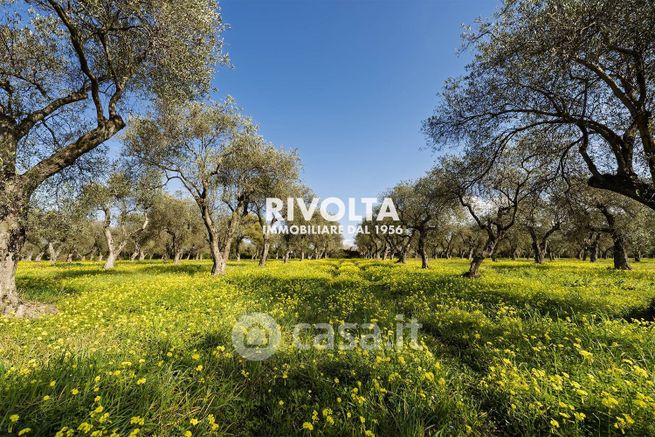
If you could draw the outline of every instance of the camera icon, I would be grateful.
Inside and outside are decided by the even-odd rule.
[[[232,330],[232,341],[236,352],[244,358],[251,361],[262,361],[270,357],[276,352],[281,340],[281,331],[279,326],[273,318],[267,314],[263,313],[249,313],[240,316]]]

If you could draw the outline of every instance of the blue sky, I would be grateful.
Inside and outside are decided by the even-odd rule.
[[[231,94],[243,110],[258,123],[264,136],[275,144],[298,149],[303,163],[303,180],[322,198],[333,196],[343,198],[376,196],[401,180],[419,178],[433,164],[435,157],[430,150],[420,150],[425,144],[425,137],[420,131],[421,122],[433,112],[441,84],[447,77],[461,74],[469,56],[458,54],[463,25],[473,23],[476,17],[489,17],[499,3],[491,0],[222,0],[223,18],[232,28],[223,35],[234,68],[217,70],[214,82],[219,97]]]

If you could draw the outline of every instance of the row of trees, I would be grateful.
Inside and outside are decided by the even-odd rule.
[[[261,231],[266,222],[263,210],[266,196],[282,198],[309,193],[298,181],[299,163],[296,153],[272,146],[262,138],[253,122],[242,114],[231,99],[216,103],[209,98],[210,84],[216,66],[229,62],[222,50],[223,25],[217,0],[132,1],[27,0],[1,2],[0,27],[0,314],[27,311],[14,285],[19,258],[77,259],[103,256],[109,270],[120,257],[142,258],[149,253],[176,259],[209,253],[213,261],[212,275],[222,274],[232,251],[239,256],[243,240],[256,247],[262,266],[271,251],[279,256],[324,256],[341,244],[333,238],[264,235]],[[102,172],[103,144],[123,130],[123,171]],[[187,193],[191,202],[167,196],[162,190],[163,184]]]
[[[402,259],[413,240],[427,267],[425,251],[430,244],[449,256],[454,245],[473,259],[467,276],[476,277],[482,261],[503,251],[515,254],[528,244],[537,263],[547,254],[595,258],[608,246],[617,269],[630,269],[626,251],[631,250],[637,260],[653,251],[652,231],[655,206],[655,124],[653,118],[655,87],[655,35],[649,31],[655,23],[655,8],[650,0],[631,0],[619,3],[609,0],[592,2],[563,0],[507,0],[492,20],[483,21],[464,36],[465,45],[474,53],[464,75],[446,82],[436,113],[424,122],[424,129],[434,149],[442,152],[453,146],[461,150],[457,156],[445,156],[427,176],[414,184],[401,184],[393,190],[398,194],[409,193],[404,225],[411,231],[397,242],[383,236],[360,237],[358,244],[368,255],[379,256],[380,250],[395,252]],[[414,209],[413,205],[428,205],[429,212]]]
[[[135,183],[123,173],[112,173],[104,184],[96,183],[86,185],[80,194],[61,199],[51,208],[45,210],[36,205],[30,210],[25,244],[20,255],[23,261],[49,260],[53,263],[92,260],[103,263],[106,270],[112,269],[117,259],[133,260],[160,259],[178,264],[184,259],[201,259],[211,255],[206,229],[196,203],[192,200],[171,195],[158,187]],[[265,216],[258,214],[256,203],[250,205],[245,216],[239,218],[235,228],[233,244],[227,257],[238,260],[243,256],[259,260],[260,266],[264,266],[269,256],[287,261],[291,258],[306,259],[319,258],[341,254],[341,237],[332,235],[273,235],[264,233]],[[231,215],[218,212],[219,247],[225,247]]]
[[[370,234],[360,234],[355,239],[360,254],[366,257],[384,259],[395,257],[402,263],[409,256],[418,255],[422,260],[422,268],[428,268],[429,258],[463,257],[472,261],[467,276],[477,277],[483,260],[500,256],[515,259],[521,257],[530,258],[541,265],[547,258],[574,257],[594,262],[599,258],[613,257],[615,269],[629,270],[628,253],[638,262],[644,257],[655,254],[655,235],[652,231],[655,220],[655,212],[639,203],[616,194],[589,187],[579,174],[565,179],[530,160],[516,163],[521,151],[513,148],[502,165],[500,160],[482,177],[476,176],[480,170],[468,157],[452,157],[445,159],[417,181],[400,183],[385,195],[394,198],[402,226],[407,232],[399,235],[373,232],[379,228],[369,223]]]
[[[278,219],[267,216],[264,206],[268,197],[284,198],[294,196],[313,197],[311,191],[299,182],[300,163],[296,152],[274,147],[263,139],[251,121],[240,113],[230,99],[220,104],[193,102],[159,109],[146,117],[132,119],[123,140],[125,160],[106,173],[97,168],[96,180],[63,195],[48,209],[39,208],[44,202],[38,196],[28,219],[27,242],[22,251],[23,259],[41,259],[45,256],[53,262],[63,257],[69,261],[88,258],[105,259],[105,269],[112,269],[118,258],[142,259],[154,256],[179,262],[183,256],[199,258],[209,254],[213,262],[212,274],[219,275],[225,271],[227,260],[232,256],[238,259],[243,252],[258,258],[260,266],[264,266],[270,253],[287,261],[292,256],[312,258],[324,257],[341,250],[341,237],[337,235],[278,235],[265,231]],[[177,186],[187,200],[171,196],[163,188]],[[305,224],[319,224],[318,215]]]

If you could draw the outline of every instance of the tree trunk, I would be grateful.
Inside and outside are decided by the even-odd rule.
[[[244,236],[240,236],[236,239],[235,244],[235,257],[236,261],[240,261],[241,257],[241,244],[243,240]]]
[[[59,253],[54,249],[54,245],[50,242],[48,244],[48,252],[49,260],[52,265],[56,264]]]
[[[444,258],[449,259],[451,258],[452,244],[453,246],[454,239],[452,235],[446,240],[448,242],[447,243],[444,254]]]
[[[115,261],[119,258],[122,252],[127,244],[127,242],[123,242],[119,244],[119,246],[115,248],[112,239],[112,243],[110,246],[109,253],[105,263],[104,269],[109,270],[113,269],[115,265]]]
[[[613,245],[612,250],[613,254],[614,268],[620,270],[631,270],[628,260],[623,233],[618,228],[615,217],[605,205],[599,204],[598,207],[605,217],[609,228],[610,234],[613,240]]]
[[[218,233],[215,228],[210,209],[206,205],[206,199],[196,199],[197,203],[200,208],[204,224],[207,232],[210,254],[212,261],[211,276],[217,276],[223,274],[225,270],[225,265],[222,254],[219,247],[218,238]]]
[[[598,252],[597,248],[593,248],[593,246],[590,252],[589,261],[592,263],[596,262],[598,258]]]
[[[425,233],[423,232],[419,232],[418,246],[418,250],[421,257],[421,264],[422,262],[421,268],[424,269],[428,269],[428,259],[426,250],[425,245]]]
[[[181,259],[183,254],[182,251],[176,251],[174,257],[174,265],[178,265],[181,263]]]
[[[531,245],[533,252],[533,258],[536,264],[543,264],[545,259],[545,252],[546,250],[545,243],[539,241],[535,230],[530,226],[528,226],[528,230],[531,238]]]
[[[561,230],[561,224],[559,221],[554,224],[545,232],[540,241],[537,235],[537,232],[534,226],[530,225],[527,226],[531,239],[534,256],[535,263],[539,264],[543,264],[546,254],[548,250],[548,240],[551,235],[557,231]]]
[[[234,239],[240,220],[240,213],[242,210],[245,212],[246,205],[239,203],[232,214],[228,223],[227,234],[225,241],[225,245],[223,249],[223,264],[224,262],[223,270],[225,270],[226,264],[229,258],[231,250],[232,243]]]
[[[480,276],[479,271],[479,269],[481,265],[485,258],[484,256],[478,255],[474,255],[470,265],[469,271],[463,275],[468,278],[477,278]]]
[[[116,257],[115,249],[113,240],[113,236],[108,228],[105,228],[105,236],[107,241],[108,249],[108,255],[105,262],[104,266],[104,270],[109,270],[114,268]]]
[[[599,243],[598,238],[595,238],[589,248],[589,261],[593,263],[597,261],[599,254]]]
[[[532,246],[535,251],[535,263],[539,264],[543,264],[545,259],[545,253],[546,249],[543,245],[539,244],[535,245],[537,246]]]
[[[117,256],[113,236],[110,229],[111,225],[111,218],[110,211],[107,207],[103,211],[105,216],[103,224],[103,230],[106,241],[108,248],[108,255],[104,266],[104,270],[110,270],[114,268],[115,261]]]
[[[109,252],[104,265],[104,270],[110,270],[114,268],[115,264],[116,256],[112,249],[110,248]]]
[[[270,248],[270,236],[267,232],[263,234],[263,246],[259,262],[259,267],[263,267],[265,266],[268,255]]]
[[[614,268],[620,270],[633,270],[629,264],[627,254],[625,247],[625,243],[622,235],[617,232],[613,236],[614,238],[613,243],[613,254]]]
[[[0,314],[7,314],[14,312],[21,317],[23,309],[16,288],[15,279],[19,253],[25,240],[25,230],[18,217],[10,212],[3,206],[4,211],[0,213]]]
[[[641,262],[642,255],[640,250],[637,250],[635,253],[634,257],[634,261],[637,262]]]
[[[479,269],[483,261],[488,257],[493,256],[496,246],[496,244],[499,238],[490,236],[488,238],[482,251],[473,255],[470,266],[469,271],[463,275],[469,278],[477,278],[480,276]]]
[[[218,245],[218,236],[214,233],[213,237],[210,237],[210,252],[212,260],[212,265],[211,274],[214,276],[222,275],[225,271],[225,264],[223,260],[223,256]]]

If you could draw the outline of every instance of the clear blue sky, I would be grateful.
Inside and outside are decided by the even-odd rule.
[[[214,81],[220,96],[232,95],[245,112],[254,118],[266,138],[275,144],[298,149],[303,163],[303,180],[322,198],[333,196],[343,198],[376,196],[399,181],[419,177],[433,164],[435,157],[429,150],[419,150],[426,143],[419,124],[432,113],[440,87],[447,77],[461,74],[468,59],[468,55],[458,55],[462,25],[472,24],[477,17],[491,15],[499,3],[491,0],[222,0],[223,18],[232,28],[223,35],[234,68],[219,68]]]

